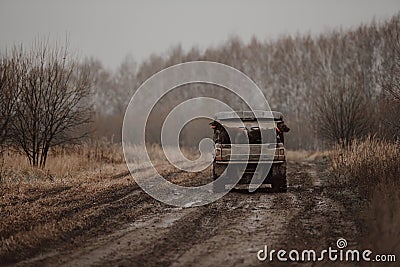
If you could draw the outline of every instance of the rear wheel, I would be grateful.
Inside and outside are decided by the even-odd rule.
[[[219,193],[224,192],[225,188],[225,184],[222,183],[221,179],[219,180],[217,180],[219,177],[217,173],[216,168],[217,168],[215,162],[212,167],[212,176],[214,181],[213,184],[213,192],[215,193]]]
[[[286,163],[281,164],[276,166],[273,166],[272,173],[272,182],[271,180],[272,186],[272,191],[275,192],[287,192],[287,187],[286,168]]]
[[[215,168],[217,168],[215,166],[215,162],[212,167],[212,177],[214,181],[219,177],[217,176]]]

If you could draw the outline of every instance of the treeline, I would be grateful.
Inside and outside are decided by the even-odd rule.
[[[273,41],[262,42],[253,37],[249,43],[244,43],[238,38],[232,38],[219,47],[210,47],[201,52],[196,46],[186,52],[178,45],[164,55],[152,55],[139,65],[129,56],[114,73],[104,68],[100,62],[94,59],[86,60],[91,69],[94,81],[94,95],[93,102],[95,110],[97,135],[111,137],[116,141],[120,141],[120,127],[124,111],[132,94],[137,87],[153,74],[167,67],[178,63],[197,60],[206,60],[220,62],[237,68],[252,78],[263,91],[272,109],[283,112],[292,130],[286,144],[293,149],[319,149],[332,143],[348,144],[351,140],[370,134],[374,134],[391,139],[399,138],[399,101],[400,17],[397,15],[387,21],[379,22],[374,21],[350,30],[334,30],[314,37],[310,35],[286,36]],[[201,94],[202,90],[201,86],[194,86],[195,89],[182,91],[162,101],[162,110],[168,110],[176,104],[177,99],[182,100]],[[214,96],[230,103],[235,108],[235,97],[216,87]],[[181,138],[186,145],[197,139],[189,135]],[[149,134],[149,141],[157,140],[159,133]],[[197,124],[195,133],[199,135],[199,128]],[[207,136],[207,126],[202,133]]]
[[[0,120],[0,147],[14,146],[25,152],[32,164],[44,166],[49,149],[53,146],[74,142],[84,136],[97,140],[101,137],[113,142],[120,142],[122,121],[126,107],[135,90],[154,73],[177,63],[200,60],[220,62],[237,68],[252,78],[263,91],[272,109],[280,111],[286,116],[286,121],[291,130],[286,141],[287,147],[293,149],[322,149],[334,143],[348,145],[355,139],[373,134],[393,141],[400,137],[400,14],[388,20],[383,22],[374,22],[349,30],[334,30],[317,36],[303,35],[282,37],[277,40],[260,42],[255,36],[249,43],[244,43],[234,36],[222,45],[201,50],[195,47],[185,51],[178,45],[162,55],[154,54],[139,64],[131,57],[127,57],[116,70],[112,71],[104,67],[100,61],[92,58],[80,61],[70,56],[65,46],[50,47],[47,42],[39,40],[29,51],[19,46],[1,55],[0,74],[0,95],[1,99]],[[151,143],[158,143],[163,120],[170,110],[182,101],[198,96],[210,96],[221,100],[238,110],[243,109],[243,104],[238,97],[224,89],[209,85],[196,84],[180,87],[165,96],[155,107],[147,126],[146,140]],[[205,119],[195,121],[183,129],[180,141],[184,146],[197,146],[200,139],[212,134]]]

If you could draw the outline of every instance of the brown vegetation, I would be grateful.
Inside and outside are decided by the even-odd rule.
[[[79,242],[79,238],[88,233],[98,233],[105,234],[105,229],[117,221],[121,223],[130,221],[134,215],[126,211],[136,209],[141,213],[140,202],[145,200],[155,202],[152,198],[142,192],[128,172],[124,159],[121,146],[104,141],[94,143],[59,147],[52,150],[46,169],[39,169],[31,166],[25,156],[15,151],[9,151],[5,154],[0,169],[2,179],[0,183],[0,236],[0,262],[5,263],[29,257],[36,254],[52,245],[56,245],[67,240],[72,243]],[[147,150],[151,159],[158,172],[165,176],[171,175],[172,179],[190,183],[190,179],[175,176],[177,169],[166,162],[164,154],[160,146],[156,145],[148,145]],[[135,170],[135,175],[142,175],[146,177],[149,167],[139,156],[132,166]],[[183,153],[190,158],[194,158],[198,156],[196,152],[190,149],[183,149]],[[140,147],[130,147],[135,151],[139,151]]]
[[[339,186],[338,190],[341,192],[340,198],[344,196],[344,192],[348,190],[353,196],[351,197],[352,201],[345,202],[349,209],[353,210],[354,216],[360,220],[360,228],[362,235],[362,244],[366,247],[372,248],[376,252],[400,254],[400,229],[398,225],[400,221],[400,143],[389,142],[375,138],[369,138],[363,141],[354,141],[350,147],[344,149],[340,148],[332,152],[332,168],[336,178],[335,181]]]

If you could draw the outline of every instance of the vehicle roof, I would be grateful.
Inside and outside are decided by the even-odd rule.
[[[283,120],[283,116],[281,112],[274,111],[270,111],[254,110],[254,112],[252,111],[232,111],[220,112],[215,114],[214,117],[215,120],[222,120],[235,119],[239,118],[242,120],[247,120],[266,119],[270,119],[276,121],[281,121]]]

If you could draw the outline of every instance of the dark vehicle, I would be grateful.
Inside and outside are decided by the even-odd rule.
[[[260,185],[260,187],[271,187],[274,192],[287,192],[286,163],[284,143],[284,133],[290,130],[285,124],[283,120],[283,116],[280,112],[270,111],[241,111],[239,112],[223,112],[215,114],[214,120],[209,124],[214,131],[213,138],[215,145],[213,168],[213,179],[217,180],[214,184],[214,192],[222,192],[230,188],[238,180],[236,187],[239,188],[244,186],[249,188],[255,184]]]

